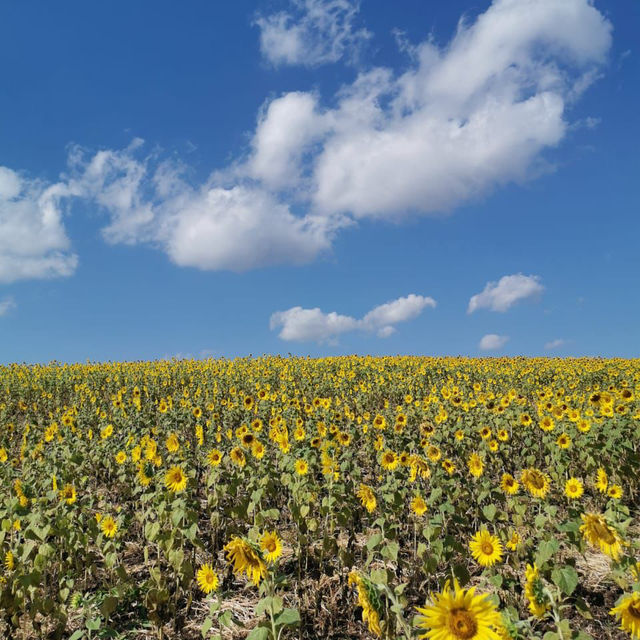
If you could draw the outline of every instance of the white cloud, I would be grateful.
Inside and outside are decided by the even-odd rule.
[[[0,282],[6,283],[24,279],[52,278],[72,275],[77,265],[77,256],[70,252],[70,243],[64,227],[62,212],[50,187],[38,180],[27,178],[6,167],[0,167]]]
[[[504,312],[518,302],[527,298],[538,296],[545,290],[538,276],[525,276],[521,274],[503,276],[498,282],[488,282],[482,292],[471,297],[468,308],[468,314],[485,307],[493,311]]]
[[[0,317],[6,315],[11,311],[16,308],[16,304],[12,297],[8,297],[0,301]]]
[[[380,337],[386,337],[395,331],[394,325],[398,323],[410,320],[420,315],[425,307],[430,307],[435,308],[436,304],[434,298],[412,294],[376,307],[367,313],[362,320],[362,325],[377,331]]]
[[[161,162],[155,155],[141,157],[142,140],[135,140],[130,146],[120,151],[101,151],[89,157],[79,147],[73,150],[70,161],[70,174],[65,181],[56,186],[61,197],[68,196],[95,202],[109,215],[109,221],[102,233],[108,242],[132,244],[144,243],[160,248],[178,265],[210,270],[226,269],[240,272],[254,268],[284,263],[300,264],[312,261],[321,253],[329,249],[334,232],[342,223],[336,219],[311,215],[297,216],[273,194],[255,182],[222,187],[213,178],[199,186],[193,187],[183,178],[187,167],[168,161]]]
[[[355,23],[359,9],[359,0],[290,0],[289,10],[257,18],[256,23],[260,29],[260,45],[263,56],[274,66],[289,65],[302,65],[311,67],[339,61],[343,57],[350,61],[355,61],[362,46],[372,35],[364,28],[357,28]]]
[[[566,341],[563,339],[556,339],[545,343],[544,348],[546,350],[551,350],[559,348],[565,345]]]
[[[394,333],[396,324],[410,320],[420,315],[425,307],[436,307],[436,302],[430,297],[412,294],[376,307],[370,311],[360,320],[350,316],[341,315],[335,312],[325,313],[319,308],[305,309],[299,306],[272,314],[270,321],[270,330],[282,327],[278,337],[287,341],[303,341],[331,342],[343,333],[360,330],[377,333],[378,337],[385,338]]]
[[[483,336],[479,343],[479,349],[486,351],[493,350],[497,350],[503,347],[510,338],[507,336],[503,336],[495,334],[487,334]]]
[[[106,212],[108,221],[101,232],[109,243],[146,244],[164,251],[177,265],[243,271],[268,265],[308,263],[330,250],[337,231],[365,217],[399,220],[408,214],[439,215],[510,182],[521,182],[540,174],[543,151],[560,143],[570,126],[564,111],[599,74],[611,43],[611,25],[588,0],[497,0],[472,23],[461,22],[452,40],[440,47],[430,39],[404,49],[412,52],[404,73],[378,67],[361,74],[325,103],[315,92],[290,92],[267,102],[259,113],[247,155],[194,185],[188,166],[145,151],[138,138],[123,150],[103,150],[91,155],[78,148],[71,149],[69,172],[59,183],[45,189],[36,184],[0,201],[0,233],[10,218],[17,229],[3,236],[28,238],[30,242],[0,242],[0,280],[70,274],[78,259],[69,252],[59,207],[66,198],[80,198]],[[365,38],[353,25],[359,4],[345,0],[294,0],[293,10],[258,19],[266,52],[277,63],[332,60],[352,50],[351,45]],[[17,190],[14,172],[0,176],[0,190],[9,195]],[[470,312],[481,306],[503,310],[513,303],[480,304],[491,292],[484,291],[470,307]],[[272,49],[274,33],[284,35],[280,50]],[[31,213],[17,216],[18,202]],[[387,334],[392,330],[380,326],[375,329]]]

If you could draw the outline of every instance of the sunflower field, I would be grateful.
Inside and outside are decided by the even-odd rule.
[[[0,637],[16,639],[183,638],[271,640],[373,638],[461,640],[640,638],[640,361],[591,359],[490,359],[355,356],[323,359],[267,358],[0,367]]]

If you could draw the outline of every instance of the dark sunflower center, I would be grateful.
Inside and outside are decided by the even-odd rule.
[[[481,545],[481,548],[482,552],[486,555],[492,555],[494,551],[494,548],[492,543],[488,541],[484,541]]]
[[[539,473],[535,472],[530,475],[530,482],[534,488],[538,489],[542,489],[544,486],[544,478]]]
[[[627,610],[628,614],[636,620],[640,621],[640,602],[638,603],[633,603],[629,605]]]
[[[478,629],[477,623],[474,615],[469,611],[465,609],[456,609],[451,611],[449,621],[449,629],[453,636],[462,640],[468,640],[475,637]]]

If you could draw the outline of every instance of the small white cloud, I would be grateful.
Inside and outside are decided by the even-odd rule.
[[[304,341],[331,342],[343,333],[359,330],[376,333],[378,337],[385,338],[396,332],[395,325],[416,318],[425,307],[435,307],[436,303],[432,298],[412,294],[381,305],[371,310],[360,320],[350,316],[341,315],[335,312],[325,313],[319,308],[307,309],[297,306],[285,311],[276,312],[270,317],[270,330],[282,327],[278,337],[287,341]]]
[[[350,62],[356,60],[362,46],[372,35],[364,28],[356,28],[356,20],[359,9],[359,0],[290,0],[289,10],[265,16],[259,16],[255,21],[260,30],[260,45],[263,56],[274,66],[291,65],[301,65],[310,67],[336,62],[343,58]]]
[[[0,282],[8,283],[19,280],[49,278],[68,276],[74,272],[77,265],[77,256],[69,251],[70,245],[62,219],[62,213],[55,195],[55,190],[38,180],[27,178],[6,167],[0,167]]]
[[[489,282],[482,292],[471,297],[467,312],[470,314],[479,309],[486,308],[493,311],[504,312],[519,301],[529,298],[538,296],[545,290],[538,276],[527,276],[520,274],[503,276],[498,282]]]
[[[556,339],[545,343],[544,348],[546,350],[551,350],[559,348],[565,345],[566,341],[563,339]]]
[[[3,316],[7,314],[11,311],[17,306],[15,302],[12,297],[8,297],[0,301],[0,316]]]
[[[486,351],[493,350],[497,350],[503,347],[510,338],[507,336],[503,336],[495,334],[488,334],[483,336],[479,343],[479,349]]]

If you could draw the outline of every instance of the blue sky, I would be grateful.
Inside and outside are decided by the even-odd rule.
[[[638,356],[640,351],[638,143],[640,9],[634,0],[497,0],[493,3],[354,0],[267,0],[223,2],[108,3],[4,3],[0,11],[0,53],[4,62],[0,112],[0,362],[37,362],[283,354],[569,355]]]

